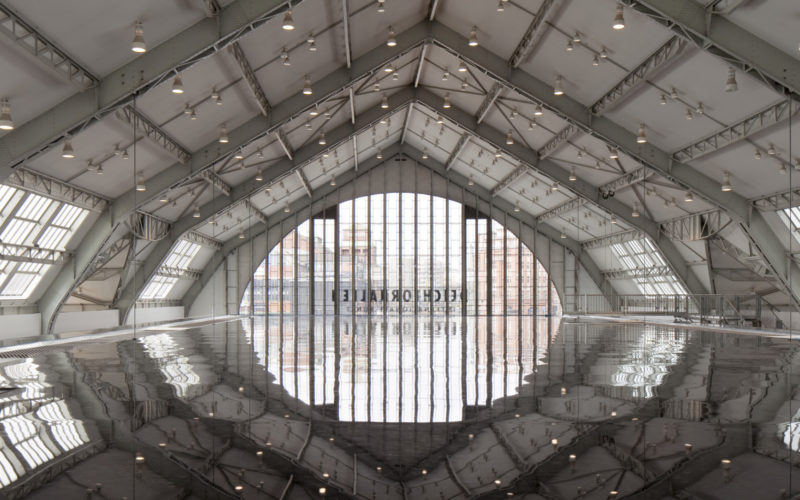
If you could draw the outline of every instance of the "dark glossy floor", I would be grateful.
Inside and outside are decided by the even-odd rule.
[[[523,317],[440,318],[436,317],[312,318],[294,317],[238,320],[185,329],[146,330],[125,341],[106,339],[33,349],[0,359],[1,386],[10,388],[0,398],[0,494],[10,498],[63,499],[300,498],[429,499],[518,497],[535,499],[604,498],[788,498],[800,492],[796,450],[800,444],[798,381],[800,377],[800,344],[790,338],[693,331],[670,327]]]

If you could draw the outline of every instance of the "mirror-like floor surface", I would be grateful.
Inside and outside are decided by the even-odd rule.
[[[340,498],[389,499],[524,498],[528,499],[685,498],[753,499],[790,498],[800,493],[800,392],[800,343],[789,338],[697,331],[661,326],[523,317],[442,317],[316,318],[292,317],[246,318],[189,328],[149,329],[124,340],[105,339],[24,350],[0,356],[0,496],[5,498],[64,499]]]

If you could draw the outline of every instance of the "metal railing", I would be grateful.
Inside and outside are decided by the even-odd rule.
[[[782,323],[772,307],[758,295],[616,295],[609,297],[602,295],[578,295],[570,296],[563,300],[564,314],[573,315],[581,314],[647,316],[671,316],[677,321],[707,324],[778,328],[782,328]]]

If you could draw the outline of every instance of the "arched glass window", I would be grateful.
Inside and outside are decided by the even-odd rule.
[[[410,313],[485,315],[544,315],[561,314],[560,301],[545,269],[511,229],[520,225],[515,219],[505,226],[488,215],[454,201],[432,195],[411,193],[388,193],[365,196],[343,202],[304,221],[290,231],[259,266],[241,301],[241,314],[351,314],[358,315]]]

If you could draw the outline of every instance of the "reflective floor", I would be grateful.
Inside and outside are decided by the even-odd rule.
[[[0,497],[45,499],[318,498],[409,499],[502,498],[788,498],[800,493],[800,390],[800,344],[788,338],[691,331],[669,327],[525,317],[445,317],[313,318],[291,316],[235,320],[182,329],[140,331],[134,339],[85,342],[31,349],[0,358]]]

